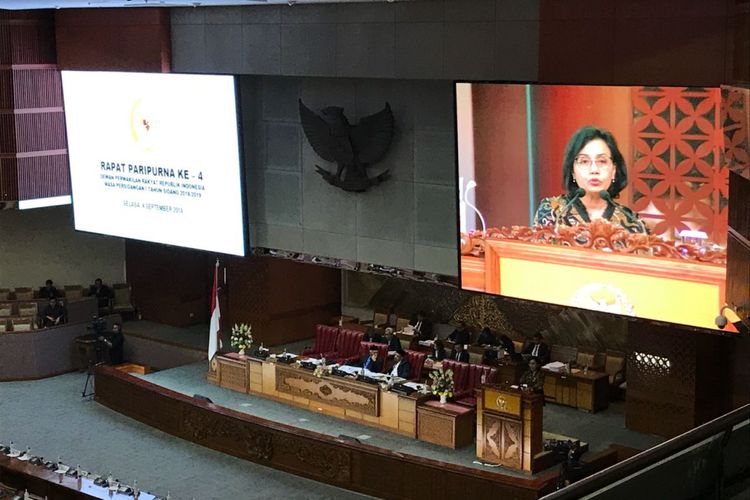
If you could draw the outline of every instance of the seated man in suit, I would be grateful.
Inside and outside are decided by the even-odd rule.
[[[432,338],[432,322],[428,320],[425,316],[423,312],[419,312],[416,316],[411,318],[410,323],[414,328],[415,332],[419,332],[418,333],[421,339],[428,339]]]
[[[498,345],[498,341],[494,333],[490,329],[489,327],[484,327],[480,333],[477,339],[477,345],[484,346],[494,346]]]
[[[401,349],[401,343],[398,337],[394,333],[393,327],[387,327],[385,330],[385,339],[388,346],[388,351],[397,351]]]
[[[471,334],[467,328],[465,321],[460,321],[458,327],[449,335],[448,339],[453,342],[457,344],[471,344]]]
[[[107,285],[104,285],[101,278],[96,278],[94,284],[89,287],[89,295],[97,298],[98,303],[98,307],[107,307],[112,296],[112,292]]]
[[[363,357],[359,364],[363,369],[373,372],[381,372],[383,367],[383,360],[379,358],[379,352],[377,346],[370,346],[368,354]]]
[[[401,378],[408,379],[411,371],[411,367],[409,362],[405,357],[405,352],[399,347],[396,351],[394,358],[394,363],[391,368],[388,374],[392,376],[396,376]]]
[[[543,342],[543,337],[541,333],[536,333],[533,337],[532,341],[528,343],[522,352],[522,355],[526,358],[530,356],[537,357],[539,362],[543,366],[549,363],[550,357],[550,349],[548,345]]]
[[[124,338],[121,329],[120,323],[114,323],[111,330],[103,332],[98,339],[105,344],[107,348],[105,358],[106,362],[113,364],[119,364],[123,363],[123,350]]]
[[[50,278],[45,282],[45,286],[40,288],[39,293],[39,298],[43,298],[50,299],[60,297],[58,290],[54,287],[53,282]]]
[[[464,344],[456,343],[451,354],[449,359],[455,361],[463,362],[465,363],[469,363],[469,355],[468,351],[464,350]]]
[[[44,327],[50,327],[65,323],[66,312],[64,307],[55,296],[49,299],[49,303],[45,308],[42,314],[42,322]]]
[[[441,340],[436,340],[433,345],[428,355],[429,358],[435,361],[441,361],[446,358],[446,354],[444,345]]]
[[[366,342],[385,343],[384,339],[381,333],[380,329],[373,327],[368,327],[366,331],[363,336],[362,341]]]

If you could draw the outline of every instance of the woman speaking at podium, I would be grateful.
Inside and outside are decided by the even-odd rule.
[[[603,219],[620,226],[631,233],[649,233],[647,226],[632,210],[614,201],[627,184],[627,170],[624,159],[612,134],[608,131],[591,126],[585,126],[574,133],[566,146],[563,162],[563,184],[567,190],[567,194],[542,199],[535,215],[534,224],[540,226],[572,226],[589,223],[597,219]]]

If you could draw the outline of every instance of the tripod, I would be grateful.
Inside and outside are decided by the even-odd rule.
[[[81,395],[82,398],[93,397],[95,394],[95,390],[94,381],[92,378],[93,373],[94,365],[93,361],[90,361],[88,365],[86,378],[84,386]],[[91,385],[91,392],[87,393],[89,386],[89,382]]]

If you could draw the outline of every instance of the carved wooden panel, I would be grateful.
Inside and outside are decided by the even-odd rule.
[[[522,421],[510,419],[484,412],[482,416],[483,442],[483,453],[481,458],[487,462],[499,464],[516,469],[521,469],[523,465],[522,460]]]
[[[186,439],[205,446],[209,445],[235,455],[240,447],[243,457],[247,457],[256,462],[262,462],[271,460],[273,453],[273,445],[271,433],[265,430],[251,427],[241,421],[228,417],[218,418],[198,408],[185,407],[183,411],[182,430]]]
[[[276,391],[302,397],[343,408],[360,412],[366,415],[379,416],[379,387],[365,383],[337,377],[317,377],[311,372],[302,369],[276,364]]]
[[[307,476],[316,477],[323,481],[338,484],[345,484],[350,481],[352,472],[352,456],[347,450],[319,443],[306,443],[302,444],[298,438],[280,435],[274,438],[274,444],[277,460],[287,468]]]
[[[222,387],[241,392],[247,392],[248,386],[248,370],[246,362],[233,360],[220,356],[219,355],[218,360],[220,367],[221,378],[220,383]]]
[[[542,491],[551,491],[557,474],[528,477],[511,476],[491,471],[484,471],[417,456],[344,441],[330,436],[304,430],[202,402],[129,375],[120,373],[110,367],[99,367],[96,373],[97,401],[119,412],[181,438],[197,442],[208,447],[284,471],[382,498],[431,498],[435,500],[459,498],[469,492],[473,498],[501,497],[528,500],[538,498]]]

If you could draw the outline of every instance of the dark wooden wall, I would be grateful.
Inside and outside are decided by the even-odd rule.
[[[98,9],[60,9],[55,11],[55,22],[57,41],[58,62],[60,69],[83,70],[124,71],[166,72],[170,70],[171,52],[169,10],[156,8],[102,8]]]
[[[255,343],[262,342],[270,346],[313,337],[315,324],[327,321],[341,312],[341,271],[334,269],[268,257],[249,257],[242,259],[232,259],[227,261],[226,311],[222,313],[226,320],[221,322],[226,333],[233,324],[239,322],[252,324]]]

